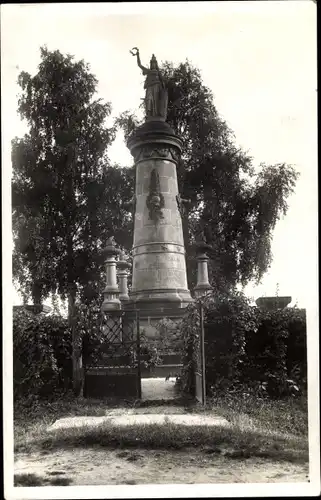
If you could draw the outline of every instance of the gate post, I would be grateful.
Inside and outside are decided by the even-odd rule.
[[[137,365],[137,389],[138,387],[137,393],[138,399],[141,399],[141,366],[140,345],[140,330],[139,317],[139,313],[140,312],[136,311],[136,345]]]
[[[205,358],[205,345],[204,324],[204,309],[202,303],[200,303],[200,341],[201,367],[202,389],[202,404],[205,405],[206,403],[206,385]]]

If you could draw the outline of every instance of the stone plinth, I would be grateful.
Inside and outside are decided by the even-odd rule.
[[[128,146],[135,161],[136,170],[135,211],[133,253],[132,287],[129,297],[131,306],[144,311],[167,308],[176,309],[183,308],[193,300],[188,289],[186,271],[185,254],[177,179],[176,166],[181,150],[181,140],[174,133],[165,121],[147,121],[142,127],[138,128],[128,141]]]
[[[277,296],[273,297],[261,297],[256,300],[256,303],[259,308],[267,310],[272,311],[272,310],[283,309],[290,304],[292,300],[292,296],[284,296],[280,297]]]
[[[29,305],[25,304],[27,305],[17,305],[13,306],[13,311],[25,310],[34,314],[35,315],[41,314],[42,313],[47,314],[52,311],[51,310],[52,308],[48,306],[43,304]]]

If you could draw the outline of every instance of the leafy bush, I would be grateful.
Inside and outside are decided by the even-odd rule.
[[[257,333],[250,330],[246,332],[246,362],[244,368],[247,381],[259,380],[263,391],[276,398],[281,396],[295,394],[306,390],[306,328],[304,315],[295,308],[288,308],[281,310],[265,311],[255,308],[259,323]]]
[[[201,300],[204,312],[205,358],[207,394],[217,394],[244,392],[262,397],[268,396],[274,398],[297,395],[306,391],[307,366],[306,361],[306,331],[304,311],[294,308],[272,311],[265,311],[252,306],[242,293],[235,292],[229,295],[216,293]],[[194,375],[196,368],[196,358],[195,353],[198,349],[200,330],[200,319],[199,304],[193,304],[187,310],[181,326],[181,334],[184,338],[182,385],[185,392],[194,393]]]
[[[194,394],[195,388],[195,380],[194,375],[197,362],[195,354],[199,346],[200,334],[200,313],[198,305],[194,304],[190,304],[186,309],[186,312],[180,325],[180,329],[182,340],[182,361],[183,367],[181,371],[181,387],[183,392],[189,394]]]
[[[28,399],[37,396],[41,398],[47,397],[60,391],[69,389],[72,375],[71,356],[72,349],[71,342],[71,334],[66,320],[60,316],[36,316],[24,310],[19,310],[13,312],[13,360],[14,382],[14,393],[15,399],[21,398]]]
[[[162,359],[156,346],[151,346],[149,341],[143,338],[142,337],[140,346],[141,362],[144,368],[148,370],[155,367],[156,366],[162,364]]]
[[[215,387],[217,391],[233,390],[244,382],[244,375],[246,336],[247,331],[257,331],[258,325],[257,318],[244,295],[240,293],[236,293],[230,296],[223,294],[216,294],[215,300],[210,296],[204,303],[204,329],[206,361],[206,370],[207,384],[208,388]]]
[[[26,401],[36,396],[43,400],[52,397],[57,397],[58,393],[65,393],[71,390],[73,385],[72,380],[73,375],[72,360],[73,349],[78,349],[79,354],[84,356],[83,362],[95,363],[100,355],[100,347],[104,340],[104,333],[101,328],[101,319],[100,310],[95,304],[85,305],[77,304],[75,308],[74,320],[74,344],[72,337],[72,331],[67,319],[57,315],[44,316],[32,314],[24,309],[14,310],[13,317],[14,381],[14,389],[15,399],[22,398]]]
[[[164,362],[164,358],[167,355],[181,352],[183,344],[179,323],[170,319],[165,317],[157,322],[155,326],[156,333],[152,336],[148,336],[145,329],[141,329],[140,336],[141,358],[146,369],[147,368],[151,368],[161,364]]]

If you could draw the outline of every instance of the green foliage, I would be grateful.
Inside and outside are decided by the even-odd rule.
[[[38,486],[42,486],[46,484],[46,482],[43,477],[37,475],[32,473],[25,473],[21,474],[15,474],[14,477],[14,486],[33,487]]]
[[[89,365],[94,365],[100,359],[101,353],[101,345],[106,341],[106,336],[102,327],[103,323],[103,319],[98,302],[97,300],[87,304],[81,304],[77,305],[76,328],[78,335],[79,348],[81,346],[83,357],[83,362],[84,366]]]
[[[168,121],[173,128],[183,139],[183,155],[178,168],[179,187],[183,198],[192,200],[186,211],[187,225],[185,232],[186,241],[193,242],[201,229],[208,243],[212,245],[210,268],[212,283],[220,290],[228,289],[238,283],[245,284],[252,279],[260,279],[268,268],[271,260],[270,245],[273,230],[278,219],[287,209],[286,199],[292,191],[297,175],[292,167],[282,164],[269,166],[261,165],[256,173],[252,159],[236,144],[234,135],[216,109],[211,91],[203,84],[200,72],[188,62],[175,66],[166,62],[163,67],[169,87],[169,102]]]
[[[105,125],[111,111],[111,105],[95,98],[97,80],[83,61],[75,61],[73,57],[41,48],[41,60],[37,74],[32,76],[25,72],[20,73],[18,82],[21,88],[18,110],[22,118],[28,122],[29,133],[12,141],[12,154],[13,174],[12,191],[14,248],[13,265],[13,276],[23,294],[38,303],[52,293],[69,298],[69,315],[73,314],[72,309],[77,295],[89,301],[100,292],[97,285],[101,281],[103,270],[103,258],[100,252],[106,240],[112,233],[120,244],[130,246],[128,240],[128,228],[131,224],[132,216],[126,205],[133,193],[132,170],[110,166],[107,151],[115,136],[115,130]]]
[[[82,356],[84,365],[89,362],[95,364],[100,356],[100,348],[106,338],[102,329],[102,316],[96,301],[92,301],[89,305],[76,303],[74,311],[74,330],[76,334],[72,339],[72,332],[68,320],[58,315],[47,316],[41,315],[34,315],[24,310],[14,311],[13,320],[14,391],[16,399],[21,399],[27,401],[36,397],[46,399],[68,393],[72,388],[73,373],[72,368],[72,352],[77,351]]]
[[[155,325],[156,334],[152,337],[146,336],[146,331],[142,330],[140,334],[141,357],[142,357],[145,368],[151,368],[163,363],[164,356],[170,354],[174,354],[181,351],[183,347],[183,340],[180,331],[180,327],[178,322],[165,317],[157,322]]]
[[[306,392],[307,375],[306,352],[306,328],[304,312],[294,308],[272,311],[261,310],[250,305],[242,293],[235,292],[232,294],[216,293],[202,300],[204,311],[205,358],[207,393],[216,395],[230,393],[256,394],[262,397],[268,396],[274,398],[296,395]],[[182,325],[182,334],[184,338],[183,361],[183,389],[189,393],[194,393],[195,353],[198,348],[200,329],[199,304],[193,304],[188,309]]]
[[[180,325],[180,330],[183,342],[182,353],[182,361],[183,367],[181,371],[181,387],[183,392],[189,394],[194,394],[195,386],[194,374],[196,370],[196,366],[195,353],[199,346],[200,332],[200,322],[199,305],[191,303],[186,309],[186,312]]]
[[[215,301],[213,296],[207,298],[204,303],[204,328],[205,344],[207,384],[209,388],[210,386],[220,387],[223,391],[231,388],[242,381],[243,367],[246,355],[245,349],[246,343],[246,333],[248,330],[257,331],[257,317],[253,308],[251,308],[247,299],[242,293],[235,292],[232,294],[215,294]]]
[[[141,364],[145,369],[149,370],[162,363],[162,358],[159,352],[158,343],[152,341],[146,337],[144,330],[142,329],[140,339],[140,348]]]
[[[219,415],[225,418],[234,425],[237,425],[243,428],[251,428],[255,427],[261,430],[262,433],[273,433],[303,436],[308,437],[308,415],[307,400],[306,396],[295,398],[290,397],[276,400],[265,398],[261,398],[255,395],[244,392],[244,393],[233,394],[227,393],[220,396],[216,396],[208,400],[208,407],[212,408]]]
[[[291,436],[276,434],[270,434],[257,429],[243,429],[238,426],[216,426],[196,425],[189,426],[172,423],[141,425],[117,425],[117,420],[115,423],[105,422],[100,425],[87,426],[83,428],[58,429],[52,432],[40,433],[24,445],[24,451],[30,453],[34,451],[45,450],[53,452],[57,450],[101,447],[105,448],[140,449],[163,449],[167,451],[174,450],[197,448],[209,453],[222,453],[225,458],[266,458],[287,462],[306,463],[308,459],[308,440],[304,437]]]
[[[295,186],[297,174],[291,166],[283,164],[255,166],[251,157],[237,145],[234,135],[216,109],[212,92],[204,85],[200,72],[187,61],[176,66],[168,62],[164,63],[161,68],[164,73],[168,88],[168,122],[183,141],[182,157],[177,167],[179,190],[182,197],[191,201],[184,205],[183,227],[187,256],[188,278],[190,287],[195,286],[195,264],[191,245],[203,234],[212,247],[209,266],[211,283],[220,291],[233,289],[237,283],[245,284],[252,280],[260,280],[271,264],[271,239],[276,222],[287,211],[287,200]],[[122,113],[116,125],[123,127],[126,138],[139,123],[133,113]]]
[[[305,392],[307,379],[306,368],[306,347],[304,339],[306,338],[306,325],[301,312],[294,308],[287,308],[282,310],[268,311],[257,311],[258,320],[259,322],[257,331],[248,330],[246,336],[246,357],[243,370],[246,375],[247,381],[254,380],[259,380],[261,384],[261,390],[275,397],[280,396],[292,391],[297,394],[300,388]],[[291,349],[295,349],[297,356],[293,356]]]
[[[57,395],[59,391],[69,390],[72,376],[71,369],[71,333],[66,320],[59,316],[36,316],[24,310],[14,311],[13,318],[13,352],[14,392],[15,399],[33,400],[35,397],[46,398]]]

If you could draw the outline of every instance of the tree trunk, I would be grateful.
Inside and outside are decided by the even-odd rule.
[[[71,229],[74,225],[74,217],[76,206],[74,187],[73,167],[74,153],[74,144],[71,136],[67,151],[67,168],[69,171],[67,178],[67,196],[69,200],[67,216],[67,226],[70,230],[67,234],[67,269],[68,291],[68,320],[72,335],[72,362],[73,390],[76,397],[83,395],[83,380],[82,359],[81,338],[77,326],[76,292],[77,292],[75,271],[74,268],[74,251],[72,233]],[[70,124],[68,118],[68,131],[70,134]]]
[[[35,282],[34,282],[32,286],[32,300],[34,305],[36,306],[40,306],[42,303],[42,293],[41,286]]]
[[[72,334],[72,363],[73,385],[73,389],[75,396],[83,396],[83,383],[82,362],[81,339],[78,332],[76,323],[77,307],[76,309],[75,298],[76,295],[74,286],[70,286],[70,290],[68,296],[68,319]]]

